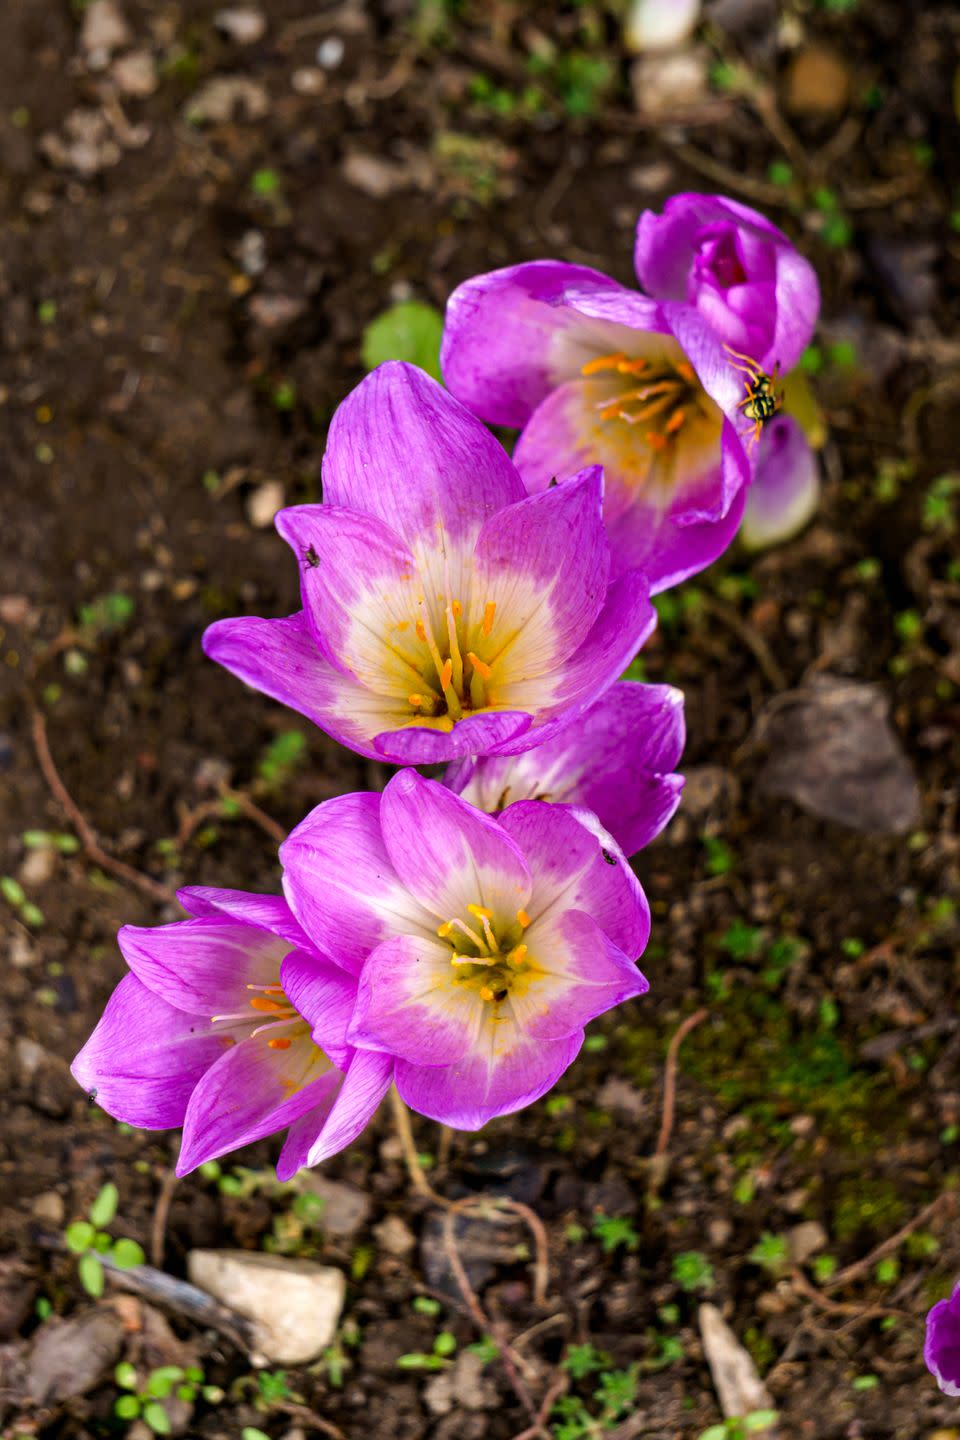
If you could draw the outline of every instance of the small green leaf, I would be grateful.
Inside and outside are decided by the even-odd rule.
[[[262,1430],[255,1427],[245,1427],[241,1432],[241,1440],[271,1440]]]
[[[457,1342],[455,1337],[450,1331],[444,1331],[439,1333],[435,1339],[433,1348],[436,1355],[443,1356],[451,1355],[457,1349]]]
[[[114,1243],[111,1253],[111,1257],[115,1265],[121,1269],[132,1269],[145,1263],[145,1255],[141,1246],[134,1240],[127,1238],[121,1238]]]
[[[117,1186],[112,1182],[108,1182],[101,1188],[88,1213],[90,1221],[96,1228],[101,1229],[109,1225],[116,1216],[119,1196]]]
[[[104,1271],[100,1260],[93,1254],[89,1252],[80,1257],[78,1264],[78,1273],[82,1286],[92,1298],[97,1299],[104,1293]]]
[[[151,1401],[143,1407],[142,1417],[146,1423],[156,1434],[167,1435],[171,1433],[171,1422],[164,1407],[157,1401]]]
[[[140,1400],[136,1395],[126,1394],[117,1398],[114,1404],[114,1414],[119,1418],[125,1420],[136,1419],[140,1412]]]
[[[442,380],[439,361],[440,344],[443,331],[443,319],[439,312],[431,306],[412,299],[393,306],[376,317],[366,328],[363,335],[362,350],[363,363],[369,371],[389,360],[407,361],[418,366],[437,380]]]
[[[77,1221],[68,1226],[64,1234],[64,1239],[68,1249],[75,1254],[82,1254],[90,1248],[95,1238],[94,1226],[87,1221]]]
[[[699,1440],[728,1440],[728,1430],[725,1424],[710,1426],[707,1430],[703,1431],[699,1437]]]
[[[124,1361],[117,1365],[114,1372],[115,1381],[121,1388],[133,1391],[137,1389],[138,1379],[136,1368],[130,1362]]]
[[[752,1411],[744,1417],[744,1426],[747,1431],[758,1431],[769,1428],[777,1422],[778,1411],[770,1409]]]
[[[11,906],[18,909],[26,902],[26,896],[24,890],[17,880],[10,876],[0,876],[0,892]]]
[[[146,1394],[153,1398],[160,1399],[168,1398],[175,1384],[183,1378],[184,1373],[181,1367],[171,1365],[159,1367],[150,1373],[146,1387]]]

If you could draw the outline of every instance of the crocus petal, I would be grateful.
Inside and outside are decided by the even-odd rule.
[[[620,950],[632,961],[642,953],[650,933],[649,907],[641,887],[616,842],[588,811],[533,801],[523,801],[508,807],[500,817],[500,824],[512,836],[527,857],[534,879],[534,890],[527,908],[531,923],[525,937],[532,953],[536,953],[536,925],[539,920],[553,921],[570,908],[589,914]]]
[[[369,956],[361,973],[355,1013],[349,1034],[352,1043],[362,1048],[386,1051],[416,1064],[445,1065],[460,1058],[477,1038],[485,1004],[467,984],[464,971],[472,968],[452,964],[450,948],[437,941],[398,935],[377,947]]]
[[[742,521],[749,493],[745,484],[735,497],[725,515],[715,521],[683,523],[672,512],[658,516],[647,507],[639,505],[624,513],[609,529],[614,570],[618,572],[639,567],[647,577],[652,594],[657,594],[700,572],[726,551],[735,538]],[[742,448],[737,440],[733,463],[739,464]]]
[[[488,753],[509,742],[518,741],[530,730],[533,716],[523,711],[504,710],[484,712],[465,716],[447,732],[414,725],[375,735],[376,756],[397,765],[408,765],[441,763],[477,753]],[[536,744],[534,735],[527,743]]]
[[[356,975],[367,955],[384,939],[396,933],[413,933],[435,938],[436,918],[411,895],[396,874],[381,833],[381,796],[357,792],[322,803],[297,826],[280,849],[284,891],[295,914],[319,950]]]
[[[96,1028],[71,1065],[71,1073],[87,1093],[95,1093],[96,1102],[113,1118],[144,1129],[165,1129],[182,1124],[192,1091],[209,1067],[223,1055],[224,1039],[210,1035],[206,1021],[170,1006],[133,975],[126,975],[115,989]]]
[[[473,808],[440,783],[423,778],[413,770],[405,770],[393,777],[382,794],[380,816],[384,841],[393,869],[408,892],[434,917],[431,933],[436,934],[436,922],[464,916],[470,904],[489,908],[496,915],[513,915],[528,902],[532,877],[521,849],[495,820]]]
[[[226,917],[269,932],[286,940],[294,947],[309,945],[307,937],[283,897],[210,887],[192,886],[178,889],[177,898],[182,907],[193,917]]]
[[[650,211],[643,212],[638,219],[634,257],[635,269],[640,285],[651,295],[664,299],[687,300],[687,280],[698,235],[709,225],[726,221],[734,226],[754,231],[773,243],[791,246],[788,237],[759,212],[734,200],[715,195],[687,192],[670,197],[665,203],[662,216]]]
[[[288,944],[267,931],[223,918],[197,918],[155,928],[124,926],[117,935],[120,948],[132,972],[150,990],[171,1005],[191,1015],[208,1017],[244,1012],[251,1018],[249,986],[275,983]]]
[[[404,698],[423,681],[417,670],[402,657],[404,632],[410,630],[417,615],[416,598],[421,586],[414,559],[394,531],[377,518],[330,504],[289,507],[276,516],[277,530],[296,552],[310,557],[301,569],[301,587],[305,614],[318,647],[333,667],[347,671],[372,689]]]
[[[358,1051],[353,1055],[341,1084],[326,1103],[299,1119],[291,1127],[277,1163],[278,1180],[287,1181],[302,1167],[316,1165],[353,1143],[371,1120],[394,1078],[394,1057],[372,1052]]]
[[[765,424],[760,439],[756,473],[748,494],[740,535],[748,549],[761,549],[790,539],[804,527],[816,510],[819,498],[819,478],[816,457],[800,425],[789,415],[779,414]]]
[[[188,1174],[200,1164],[283,1129],[323,1102],[329,1091],[339,1086],[341,1075],[307,1037],[295,1039],[288,1049],[272,1049],[263,1034],[247,1037],[232,1047],[209,1069],[193,1090],[183,1123],[183,1140],[176,1171],[179,1177]]]
[[[603,478],[599,467],[593,465],[560,485],[508,508],[488,522],[477,541],[470,624],[479,626],[488,603],[496,607],[491,641],[497,653],[491,662],[491,682],[498,702],[509,708],[533,711],[546,707],[557,692],[557,677],[571,654],[582,644],[597,618],[606,595],[610,552],[603,521]]]
[[[812,339],[820,308],[820,291],[815,271],[808,261],[792,247],[778,253],[776,288],[777,295],[776,328],[770,351],[761,359],[764,369],[777,364],[784,373],[793,368]]]
[[[649,989],[648,981],[637,968],[609,938],[592,917],[579,910],[554,911],[531,925],[525,935],[534,969],[534,976],[526,987],[516,982],[506,1003],[521,1033],[546,1042],[562,1039],[582,1029],[588,1021],[620,1003]]]
[[[371,690],[333,668],[321,654],[303,612],[279,619],[242,617],[215,622],[205,631],[202,644],[207,655],[246,683],[306,716],[334,739],[369,758],[381,758],[373,742],[375,736],[409,721],[409,706]]]
[[[548,1045],[520,1034],[512,1021],[495,1029],[488,1025],[479,1036],[486,1048],[477,1047],[450,1066],[417,1066],[399,1060],[396,1072],[397,1089],[403,1101],[420,1114],[458,1129],[477,1130],[496,1116],[515,1112],[544,1095],[575,1059],[584,1040],[582,1031]]]
[[[474,806],[493,814],[522,799],[577,804],[593,811],[629,856],[645,846],[664,828],[679,804],[683,783],[682,777],[672,773],[682,752],[685,736],[682,693],[669,686],[620,682],[572,723],[530,752],[511,757],[487,756],[449,768],[442,781]]]
[[[960,1284],[948,1299],[942,1300],[933,1306],[927,1315],[924,1350],[924,1360],[943,1393],[952,1397],[960,1397]]]
[[[578,372],[581,364],[597,351],[577,311],[565,303],[566,293],[621,292],[623,288],[599,271],[554,260],[540,260],[475,276],[460,285],[448,299],[441,353],[443,376],[450,390],[475,413],[491,423],[520,427],[558,382]]]
[[[390,361],[369,374],[340,405],[331,422],[322,469],[325,502],[377,516],[412,545],[422,538],[435,550],[448,541],[455,550],[474,539],[485,518],[523,496],[522,486],[509,457],[487,429],[442,386],[412,365]]]
[[[312,951],[292,951],[285,957],[280,967],[280,981],[285,996],[310,1026],[312,1038],[338,1068],[345,1070],[353,1049],[345,1041],[356,1001],[357,985],[354,977],[337,965],[320,957]]]

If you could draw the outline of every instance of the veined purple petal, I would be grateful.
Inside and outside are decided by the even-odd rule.
[[[141,983],[133,974],[127,974],[116,987],[95,1030],[71,1065],[71,1073],[86,1092],[96,1092],[96,1102],[110,1115],[133,1126],[148,1129],[165,1129],[182,1124],[191,1094],[206,1071],[223,1055],[224,1038],[211,1036],[206,1020],[174,1008]]]
[[[932,1307],[927,1316],[924,1350],[924,1361],[943,1393],[952,1397],[960,1397],[960,1285],[957,1285],[949,1298],[940,1301]]]
[[[281,1183],[291,1179],[299,1169],[319,1164],[352,1143],[371,1120],[393,1079],[395,1061],[393,1057],[373,1052],[356,1051],[353,1055],[341,1084],[327,1095],[319,1106],[294,1122],[289,1131],[277,1163],[277,1175]]]
[[[287,941],[295,947],[309,946],[308,938],[295,918],[285,899],[281,896],[199,886],[188,886],[177,891],[177,898],[182,907],[193,917],[225,917],[266,931]]]
[[[153,928],[125,925],[118,934],[118,944],[131,970],[144,985],[169,1004],[193,1017],[202,1016],[209,1020],[215,1016],[245,1012],[252,1020],[250,987],[276,983],[282,958],[290,945],[264,930],[223,917],[193,919]]]
[[[653,513],[649,507],[638,505],[621,516],[609,529],[615,573],[639,568],[647,576],[652,594],[657,594],[700,572],[721,555],[733,541],[741,524],[749,492],[745,483],[734,498],[725,515],[717,520],[684,523],[671,512],[661,515]],[[738,465],[742,450],[738,443],[729,451],[729,463]]]
[[[682,693],[672,687],[621,681],[572,723],[535,749],[513,757],[486,756],[448,768],[443,782],[470,803],[492,814],[521,799],[577,804],[593,811],[629,856],[650,842],[666,825],[679,804],[684,779],[672,772],[682,752],[685,736]]]
[[[742,541],[750,549],[761,549],[789,539],[800,531],[816,510],[819,498],[819,477],[816,457],[800,425],[790,415],[778,414],[765,424],[760,439],[756,473],[747,497],[741,532]]]
[[[473,540],[483,522],[498,510],[523,497],[523,487],[509,457],[487,429],[444,388],[416,367],[400,362],[388,362],[369,374],[340,405],[331,422],[322,470],[325,502],[377,516],[412,546],[422,537],[432,548],[441,548],[446,540],[455,548]]]
[[[377,947],[368,958],[361,973],[357,1004],[350,1032],[351,1043],[363,1048],[385,1051],[416,1064],[446,1065],[459,1059],[473,1044],[482,1020],[484,1004],[464,983],[464,968],[452,964],[450,948],[438,941],[408,936],[396,936]]]
[[[465,716],[448,731],[410,725],[403,728],[378,734],[375,738],[376,755],[396,765],[411,765],[441,763],[461,757],[494,750],[504,743],[517,741],[530,730],[533,716],[522,711],[505,710],[483,712]],[[536,743],[533,737],[529,743]]]
[[[609,938],[593,918],[581,910],[556,910],[531,925],[525,936],[538,973],[527,988],[515,985],[508,1002],[519,1032],[545,1042],[557,1041],[581,1030],[589,1020],[632,997],[646,993],[649,983],[637,968]]]
[[[347,1043],[346,1036],[356,1003],[357,983],[354,977],[342,968],[319,956],[312,948],[306,951],[293,951],[284,958],[280,968],[280,980],[285,996],[310,1026],[313,1040],[339,1069],[345,1070],[352,1054],[352,1047]]]
[[[489,423],[520,427],[556,384],[576,372],[595,349],[589,330],[565,298],[571,290],[584,297],[596,292],[620,294],[622,287],[599,271],[554,260],[540,260],[474,276],[459,286],[448,299],[441,355],[444,378],[452,393]]]
[[[288,1049],[272,1049],[262,1033],[241,1040],[219,1058],[193,1089],[184,1119],[182,1147],[176,1169],[179,1176],[186,1175],[202,1163],[286,1128],[306,1113],[324,1103],[329,1093],[339,1087],[342,1077],[307,1036],[294,1040]]]
[[[396,1085],[402,1100],[418,1113],[458,1129],[477,1130],[496,1116],[512,1113],[537,1100],[551,1088],[576,1057],[583,1042],[583,1031],[547,1045],[520,1034],[510,1023],[498,1031],[497,1044],[471,1050],[460,1061],[448,1066],[417,1066],[405,1061],[397,1062]]]
[[[505,809],[499,822],[528,858],[535,885],[527,909],[531,922],[524,938],[535,953],[538,921],[551,921],[572,908],[589,914],[630,961],[640,957],[651,932],[649,908],[642,889],[618,845],[589,811],[533,801],[522,801]]]
[[[405,770],[393,777],[382,794],[380,816],[384,842],[394,870],[407,890],[433,916],[432,933],[436,934],[436,924],[458,916],[466,919],[466,907],[472,904],[512,916],[526,904],[530,894],[531,874],[521,849],[496,821],[467,804],[440,783],[423,778],[412,770]]]
[[[353,974],[358,974],[366,957],[382,940],[401,932],[435,938],[436,919],[411,895],[397,875],[381,832],[381,795],[361,793],[334,798],[315,808],[294,830],[280,849],[284,890],[293,911],[317,947]]]

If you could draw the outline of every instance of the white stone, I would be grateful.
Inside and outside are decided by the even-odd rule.
[[[267,1360],[277,1364],[300,1365],[315,1360],[334,1339],[345,1299],[346,1283],[342,1271],[308,1261],[242,1251],[193,1250],[188,1255],[187,1265],[190,1281],[253,1322],[254,1342]]]
[[[214,15],[214,25],[238,45],[247,45],[255,43],[265,34],[267,24],[264,12],[252,7],[239,6],[222,9]]]
[[[802,1264],[828,1244],[829,1238],[823,1226],[815,1220],[801,1222],[787,1232],[787,1242],[789,1258],[794,1264]]]
[[[19,878],[23,885],[30,888],[43,886],[54,876],[57,863],[57,852],[53,847],[45,845],[29,850],[19,871]]]
[[[130,29],[119,8],[112,0],[95,0],[83,11],[83,21],[80,34],[80,45],[85,54],[108,57],[115,51],[130,43],[132,37]]]
[[[415,1237],[401,1217],[394,1215],[389,1215],[373,1228],[373,1235],[381,1249],[393,1256],[401,1259],[414,1249],[416,1242]]]
[[[135,98],[144,98],[154,93],[158,84],[157,70],[153,56],[145,50],[135,50],[117,59],[111,69],[111,73],[118,87],[125,95]]]
[[[633,0],[627,15],[625,34],[627,49],[634,53],[668,50],[682,45],[697,24],[700,12],[700,0]]]
[[[285,502],[285,494],[283,484],[279,481],[267,481],[252,492],[247,501],[246,512],[250,524],[257,529],[266,528],[273,522],[274,518]]]
[[[649,55],[635,61],[631,71],[631,84],[637,110],[651,118],[667,120],[673,115],[693,107],[704,100],[707,90],[708,71],[706,57],[699,52],[687,51],[683,52]]]

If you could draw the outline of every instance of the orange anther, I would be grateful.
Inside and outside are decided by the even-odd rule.
[[[529,947],[522,943],[518,945],[509,953],[508,958],[511,964],[518,967],[523,963]]]
[[[597,357],[581,366],[581,373],[585,378],[610,369],[615,369],[628,358],[622,351],[609,355]]]
[[[491,677],[492,671],[490,666],[476,656],[474,652],[471,651],[467,653],[467,658],[471,663],[474,669],[483,679],[487,680]]]
[[[670,416],[665,427],[666,433],[670,435],[676,434],[685,422],[686,414],[682,408],[678,408]]]
[[[488,1002],[494,1000],[494,990],[488,985],[483,985],[479,991],[481,999]]]
[[[420,708],[423,704],[423,696],[417,693],[413,693],[408,696],[408,703],[414,708]]]
[[[529,914],[524,909],[520,909],[516,913],[517,920],[522,929],[526,929],[530,925],[531,921]]]
[[[249,1002],[250,1006],[256,1010],[264,1013],[273,1014],[287,1014],[289,1007],[286,1005],[280,1004],[273,1000],[260,996],[253,996]]]
[[[677,373],[689,384],[693,384],[696,379],[695,371],[688,361],[680,361],[676,366]]]
[[[439,677],[441,689],[446,690],[450,685],[453,672],[453,662],[449,657],[443,664]]]
[[[415,632],[418,638],[422,643],[426,643],[426,631],[422,620],[418,619],[415,624]]]
[[[487,636],[491,633],[493,627],[496,609],[496,602],[488,601],[485,606],[484,614],[481,628],[484,635]]]
[[[463,611],[461,603],[457,600],[453,600],[451,604],[451,609],[455,619],[459,619],[462,615]]]
[[[292,1043],[291,1038],[282,1037],[268,1040],[268,1047],[275,1050],[284,1050],[289,1049]]]
[[[667,440],[661,433],[653,431],[647,431],[645,438],[650,447],[657,451],[662,451],[667,448]]]

